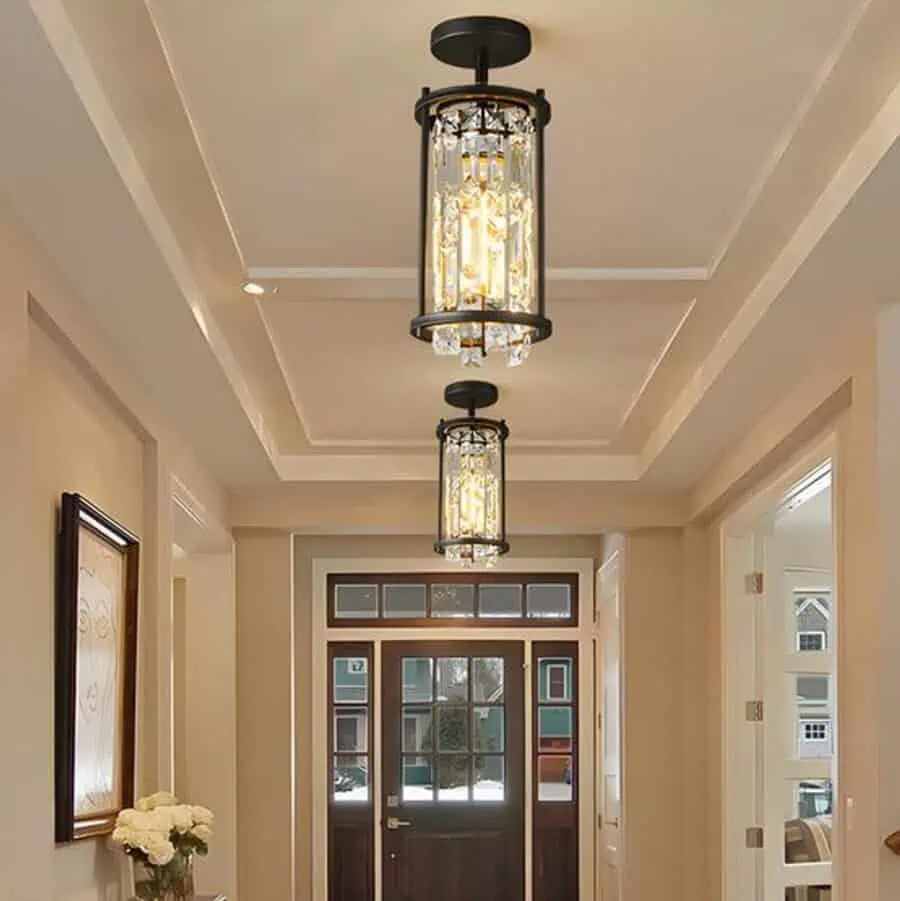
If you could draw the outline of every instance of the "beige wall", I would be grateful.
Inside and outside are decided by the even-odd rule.
[[[844,899],[895,900],[900,884],[897,862],[881,845],[882,837],[900,825],[900,787],[895,763],[900,734],[896,712],[896,687],[900,678],[900,607],[886,586],[898,573],[895,553],[887,552],[900,536],[885,544],[884,525],[896,504],[900,483],[894,471],[900,417],[897,402],[879,407],[879,395],[892,393],[898,382],[896,347],[900,346],[900,324],[894,322],[891,340],[878,339],[881,318],[866,313],[845,329],[833,348],[822,348],[821,363],[751,430],[694,491],[693,508],[698,517],[692,540],[706,555],[705,578],[693,578],[692,603],[702,606],[706,641],[701,653],[706,673],[697,695],[706,698],[708,780],[705,816],[706,858],[703,862],[707,896],[718,899],[721,880],[720,838],[721,810],[720,575],[719,528],[723,517],[740,506],[742,502],[829,431],[837,434],[837,526],[839,546],[836,586],[839,603],[838,625],[839,789],[843,816],[835,839],[841,849],[843,866],[838,877]]]
[[[428,537],[294,537],[282,531],[239,530],[236,536],[237,562],[239,792],[240,901],[263,901],[268,898],[309,900],[311,861],[311,743],[319,737],[311,736],[311,617],[312,561],[316,558],[404,558],[428,556],[430,548]],[[707,730],[702,696],[705,685],[705,610],[687,589],[684,560],[689,548],[682,529],[643,529],[616,539],[625,543],[625,682],[626,686],[625,765],[627,824],[626,882],[629,899],[664,897],[670,901],[704,896],[687,888],[704,883],[707,854],[693,840],[706,829]],[[603,537],[527,537],[513,539],[515,557],[581,557],[602,559]],[[293,856],[286,845],[294,835]]]
[[[217,515],[224,515],[225,496],[166,425],[117,353],[104,340],[102,330],[87,316],[76,294],[6,207],[0,204],[0,498],[0,577],[2,581],[4,622],[0,635],[0,682],[4,687],[4,728],[0,751],[0,898],[21,901],[119,901],[119,858],[98,839],[55,848],[53,840],[53,727],[55,511],[62,491],[75,491],[89,497],[142,538],[138,681],[138,788],[166,786],[171,774],[171,684],[166,675],[171,662],[170,493],[174,475]]]

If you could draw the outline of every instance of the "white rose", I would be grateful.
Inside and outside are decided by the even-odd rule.
[[[117,844],[124,845],[132,847],[136,847],[138,843],[138,831],[129,825],[117,825],[114,830],[111,837],[112,841]]]
[[[154,866],[164,866],[171,862],[175,854],[175,847],[170,841],[154,839],[153,841],[147,841],[143,849],[147,854],[149,863]]]
[[[212,830],[208,825],[198,824],[193,827],[191,833],[194,837],[203,842],[208,844],[213,834]]]
[[[174,795],[167,791],[160,791],[140,799],[139,799],[135,806],[140,811],[152,811],[161,808],[170,807],[178,804],[178,800]]]
[[[160,807],[146,813],[144,818],[141,822],[139,827],[147,831],[160,833],[167,840],[170,832],[174,829],[174,819],[172,811],[177,808],[172,807]]]
[[[170,816],[172,828],[179,833],[184,833],[189,832],[194,823],[192,808],[187,805],[178,805],[167,808],[166,811]]]
[[[208,808],[200,806],[192,806],[191,810],[193,821],[195,825],[211,826],[214,820],[214,815]]]

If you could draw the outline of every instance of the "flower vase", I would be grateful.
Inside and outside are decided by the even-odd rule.
[[[138,859],[133,859],[133,867],[136,898],[140,901],[192,901],[194,897],[193,866],[193,854],[177,852],[171,861],[163,866],[155,866]]]

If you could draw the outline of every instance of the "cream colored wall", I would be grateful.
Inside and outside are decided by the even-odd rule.
[[[310,899],[311,851],[311,743],[319,738],[311,735],[311,627],[312,560],[316,558],[411,558],[430,554],[428,537],[294,537],[283,531],[241,530],[236,533],[237,566],[239,795],[239,872],[241,901],[281,898],[302,901]],[[671,900],[702,897],[681,887],[701,884],[706,874],[706,851],[693,843],[706,827],[707,734],[703,696],[705,611],[686,589],[684,557],[688,550],[682,529],[646,529],[611,539],[624,543],[626,566],[625,603],[625,682],[626,686],[625,793],[627,807],[626,882],[629,898],[664,897]],[[514,538],[515,557],[604,557],[602,537],[527,537]],[[287,847],[293,835],[293,855]]]
[[[107,851],[103,840],[89,840],[58,848],[53,845],[53,727],[55,510],[62,490],[84,493],[142,538],[138,681],[138,789],[167,785],[171,777],[172,686],[168,674],[171,663],[170,493],[174,475],[218,515],[225,515],[225,495],[168,428],[119,355],[107,343],[64,278],[2,203],[0,205],[0,498],[0,579],[4,592],[4,626],[0,633],[0,682],[4,687],[4,732],[0,750],[0,898],[21,901],[119,901],[119,857]]]
[[[882,547],[882,510],[897,505],[897,498],[883,489],[877,449],[879,437],[896,433],[897,409],[879,409],[878,373],[887,385],[897,384],[897,373],[890,374],[900,334],[878,354],[876,317],[866,314],[847,326],[833,348],[822,348],[822,366],[811,372],[745,436],[693,492],[692,507],[697,518],[692,540],[706,554],[705,577],[693,579],[692,602],[702,608],[706,641],[700,650],[706,672],[697,696],[706,698],[708,776],[704,831],[709,855],[702,862],[708,898],[720,898],[721,864],[719,843],[722,801],[721,770],[721,737],[720,576],[719,529],[722,519],[830,429],[837,433],[837,525],[840,546],[837,564],[837,591],[839,599],[839,790],[843,816],[835,839],[840,846],[841,868],[838,878],[844,899],[896,899],[897,863],[880,844],[887,831],[900,827],[900,785],[892,759],[884,756],[884,748],[894,748],[900,740],[896,714],[896,662],[900,657],[900,617],[895,598],[885,590],[886,575],[893,563]],[[882,461],[892,461],[896,454],[895,441],[881,455]]]

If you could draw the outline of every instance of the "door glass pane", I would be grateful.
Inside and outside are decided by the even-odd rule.
[[[336,585],[335,590],[335,617],[341,619],[378,618],[377,594],[377,585]]]
[[[398,584],[384,586],[383,607],[383,614],[385,618],[424,618],[426,614],[426,586],[422,584]]]
[[[363,753],[367,752],[368,718],[368,712],[366,708],[355,709],[345,708],[337,708],[334,712],[334,751],[339,754],[356,752]]]
[[[558,584],[543,583],[539,584],[528,584],[526,591],[526,612],[528,618],[541,618],[552,619],[569,618],[571,614],[571,590],[569,584]]]
[[[434,801],[432,762],[428,756],[404,756],[402,760],[402,801]]]
[[[478,756],[475,761],[476,769],[476,776],[473,788],[473,799],[477,802],[502,801],[505,799],[504,767],[504,758],[500,756]]]
[[[473,697],[474,702],[503,703],[504,697],[504,663],[503,658],[493,657],[488,658],[474,657],[472,661]]]
[[[484,752],[502,752],[504,748],[505,733],[504,708],[500,707],[474,707],[472,713],[473,750]]]
[[[431,616],[437,618],[470,618],[475,616],[475,586],[471,584],[436,584],[431,586]]]
[[[796,590],[793,594],[793,621],[792,626],[793,650],[801,652],[817,652],[828,651],[832,649],[831,634],[832,608],[830,592],[812,592]]]
[[[334,756],[333,779],[333,797],[336,802],[368,802],[368,761],[365,755],[353,755],[339,754]]]
[[[455,657],[451,658],[437,658],[436,701],[468,700],[468,658],[462,657]]]
[[[791,684],[794,689],[795,707],[795,756],[800,759],[830,759],[833,755],[834,743],[830,676],[822,674],[802,674],[791,676]]]
[[[437,750],[442,752],[455,751],[467,751],[469,747],[468,742],[468,706],[464,703],[452,703],[437,706],[436,710],[438,735]]]
[[[424,703],[431,702],[433,694],[433,662],[431,658],[425,657],[405,657],[402,661],[402,703]]]
[[[831,780],[796,780],[785,783],[783,795],[785,824],[784,842],[786,863],[826,862],[832,860],[832,813],[833,793]]]
[[[541,706],[538,711],[538,736],[539,752],[569,751],[572,747],[573,717],[571,706]]]
[[[509,585],[491,584],[479,586],[479,608],[478,615],[482,618],[520,618],[522,614],[522,591],[520,585]]]
[[[572,684],[572,658],[540,658],[538,662],[538,690],[540,702],[570,702],[572,698],[571,690]]]
[[[438,778],[438,788],[437,793],[439,802],[464,802],[470,800],[471,772],[471,757],[467,755],[442,755],[437,758]]]
[[[404,707],[402,717],[402,751],[409,753],[431,750],[432,738],[432,708],[410,708]]]
[[[540,755],[538,759],[538,801],[565,802],[571,801],[573,797],[572,784],[572,757],[559,755]]]
[[[368,700],[368,686],[367,657],[335,657],[333,663],[333,688],[335,704],[365,704]]]

